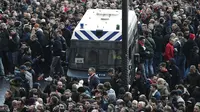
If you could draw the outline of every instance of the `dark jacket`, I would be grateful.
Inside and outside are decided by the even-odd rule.
[[[188,84],[190,86],[188,87],[195,88],[196,86],[200,86],[200,81],[199,83],[200,77],[200,75],[196,72],[197,73],[192,73],[194,74],[190,73],[188,74],[185,80],[185,84]]]
[[[167,69],[163,71],[159,71],[159,74],[158,72],[159,77],[165,79],[168,84],[171,85],[171,75],[168,71]]]
[[[90,77],[89,78],[89,87],[92,92],[92,89],[96,89],[97,86],[100,82],[99,78],[96,74]]]
[[[192,50],[190,54],[190,59],[189,57],[190,63],[189,64],[191,65],[195,65],[197,67],[200,61],[200,59],[199,54],[195,51],[197,50],[193,49]]]
[[[135,78],[131,86],[130,90],[132,90],[133,87],[135,89],[137,93],[141,94],[145,94],[146,90],[145,82],[144,78],[141,77],[138,79]]]
[[[171,81],[171,87],[173,87],[169,89],[174,89],[174,88],[178,83],[179,85],[180,79],[180,71],[178,67],[177,65],[176,67],[175,60],[174,59],[170,59],[170,63],[171,63],[169,67],[169,72],[172,76]]]
[[[112,87],[115,91],[116,92],[116,96],[118,96],[119,89],[120,87],[121,79],[116,77],[111,77],[111,78],[110,82]]]
[[[143,62],[147,59],[147,55],[151,53],[147,51],[145,44],[144,44],[139,41],[138,40],[139,45],[139,49],[140,59],[140,63],[145,63]]]
[[[198,87],[196,88],[195,88],[192,94],[192,95],[195,99],[196,102],[200,102],[200,88]]]
[[[32,57],[33,59],[39,57],[39,55],[41,59],[43,56],[43,52],[41,44],[36,40],[34,41],[29,42],[29,44],[31,51]]]
[[[73,101],[78,102],[79,102],[80,97],[79,99],[79,93],[75,91],[74,93],[72,90],[72,96],[71,97]]]
[[[15,35],[12,35],[12,39],[9,39],[8,43],[9,51],[11,52],[15,52],[19,50],[20,40],[19,36],[17,34],[13,34]]]
[[[8,51],[8,45],[9,37],[9,33],[7,29],[2,29],[4,30],[0,31],[0,51]]]
[[[183,48],[183,52],[186,57],[186,59],[189,59],[192,48],[194,48],[194,46],[197,46],[196,42],[193,40],[189,39],[184,45]]]
[[[164,30],[164,26],[160,24],[156,26],[155,26],[152,37],[154,39],[156,46],[155,52],[162,52],[164,48],[164,43],[163,36],[164,32],[163,34]]]
[[[10,109],[12,106],[12,104],[13,98],[11,97],[7,99],[6,98],[4,103],[6,106],[7,104]]]
[[[63,28],[65,29],[62,29],[63,36],[65,39],[68,47],[70,47],[71,42],[70,44],[71,40],[71,33],[67,28]]]
[[[179,38],[179,41],[175,43],[174,48],[176,48],[176,50],[177,50],[175,55],[180,56],[184,55],[183,52],[183,47],[187,40],[184,38]]]
[[[53,42],[53,46],[52,50],[53,52],[53,56],[61,56],[62,54],[62,42],[60,37],[56,37]]]
[[[38,29],[36,32],[36,35],[40,44],[43,46],[44,44],[44,34],[42,29]]]
[[[149,51],[149,54],[146,55],[148,59],[149,58],[153,58],[154,54],[154,50],[156,49],[156,45],[154,40],[150,37],[148,37],[145,39],[145,43],[146,51]]]

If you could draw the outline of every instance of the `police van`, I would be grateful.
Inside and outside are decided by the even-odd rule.
[[[114,68],[121,67],[122,59],[121,54],[122,56],[122,11],[120,10],[104,9],[88,9],[81,20],[74,30],[72,36],[71,40],[71,44],[68,63],[68,68],[67,75],[72,78],[75,77],[81,79],[87,79],[88,77],[88,68],[90,67],[94,67],[96,68],[96,72],[100,79],[102,80],[106,80],[110,78],[107,74],[107,70],[110,68]],[[138,37],[137,30],[138,25],[137,22],[137,17],[134,11],[129,11],[129,15],[128,20],[129,18],[128,29],[128,41],[129,55],[131,66],[134,66],[133,61],[133,57],[135,52],[136,41]]]

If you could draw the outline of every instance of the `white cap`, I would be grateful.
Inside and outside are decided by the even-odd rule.
[[[45,19],[41,19],[41,23],[46,23],[46,20]]]

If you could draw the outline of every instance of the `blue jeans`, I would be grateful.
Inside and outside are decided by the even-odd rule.
[[[182,80],[185,76],[185,73],[186,69],[185,71],[186,57],[184,55],[180,55],[175,57],[176,61],[176,65],[179,67],[180,71],[181,78]]]
[[[156,52],[154,53],[153,64],[154,70],[155,72],[159,71],[159,67],[158,69],[160,63],[162,62],[162,53],[160,52]]]
[[[146,59],[145,62],[145,73],[147,77],[151,77],[154,73],[153,64],[153,58],[149,59]]]
[[[186,68],[183,78],[186,78],[190,71],[190,67]]]
[[[1,76],[5,75],[4,68],[2,61],[2,57],[0,57],[0,76]]]

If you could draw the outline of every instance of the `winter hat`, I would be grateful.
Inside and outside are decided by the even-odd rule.
[[[32,87],[38,89],[36,88],[40,87],[40,83],[35,83],[32,85],[34,86]]]
[[[41,19],[41,23],[46,23],[46,20],[45,19]]]
[[[195,36],[196,38],[195,34],[191,33],[190,33],[189,37],[191,40],[195,40]]]
[[[81,79],[77,85],[77,88],[82,87],[83,87],[83,85],[84,81],[82,80]]]
[[[20,70],[26,70],[28,68],[24,65],[21,65],[20,68]]]

